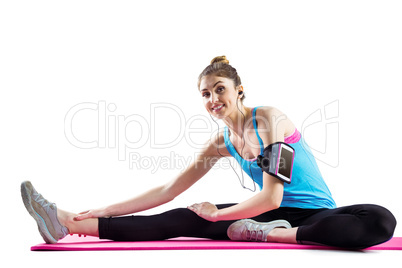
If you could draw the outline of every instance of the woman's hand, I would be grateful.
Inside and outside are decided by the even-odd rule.
[[[91,209],[93,210],[88,210],[80,213],[76,216],[74,218],[75,221],[80,221],[86,219],[92,218],[96,218],[109,217],[106,213],[105,209]]]
[[[190,210],[194,212],[199,216],[209,221],[215,222],[218,221],[217,217],[218,212],[218,208],[215,205],[208,202],[204,202],[202,203],[194,204],[190,206],[186,207]]]

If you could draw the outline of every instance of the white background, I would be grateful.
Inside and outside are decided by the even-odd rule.
[[[216,127],[204,109],[197,88],[198,75],[214,56],[226,55],[241,77],[246,95],[245,105],[251,107],[264,105],[277,107],[288,115],[302,133],[319,160],[319,166],[338,206],[362,203],[373,203],[385,206],[393,212],[398,221],[402,221],[400,169],[400,121],[401,109],[399,93],[402,87],[402,71],[401,2],[395,1],[203,1],[3,1],[0,5],[0,124],[0,172],[2,221],[1,226],[2,237],[1,252],[9,257],[24,256],[24,263],[60,264],[64,267],[79,264],[103,265],[140,263],[186,265],[204,267],[211,262],[246,265],[283,260],[290,264],[312,267],[311,258],[315,258],[317,265],[332,258],[378,264],[401,254],[397,252],[358,253],[322,251],[199,251],[38,253],[29,251],[30,246],[43,242],[21,201],[19,187],[22,180],[31,180],[39,191],[61,208],[75,212],[98,207],[126,199],[173,178],[185,167],[178,165],[155,169],[130,166],[129,153],[155,159],[168,159],[172,154],[181,159],[193,159],[197,149],[183,136],[196,127],[216,131]],[[204,201],[215,203],[240,202],[254,194],[241,188],[233,171],[223,162],[219,163],[223,168],[213,170],[188,191],[170,203],[145,213],[155,213]],[[81,111],[73,118],[70,130],[79,141],[99,141],[97,148],[85,149],[74,146],[65,134],[65,119],[73,107],[84,103],[103,104],[114,109],[106,110],[106,119],[99,119],[98,112],[102,109]],[[176,109],[160,109],[151,117],[151,104],[165,103]],[[118,156],[124,150],[113,144],[139,145],[140,141],[145,143],[135,149],[127,146],[125,160]],[[206,133],[192,134],[192,140],[201,143],[211,136]],[[177,144],[158,148],[152,143],[151,138],[159,144],[167,144],[177,139]],[[135,117],[150,125],[148,129],[138,121],[128,122]],[[398,225],[394,236],[402,236],[402,229]],[[190,124],[192,117],[204,118]],[[120,129],[112,124],[120,119]]]

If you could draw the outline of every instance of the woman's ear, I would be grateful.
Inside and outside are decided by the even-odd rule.
[[[236,88],[238,92],[239,97],[242,98],[244,93],[244,89],[242,85],[240,85],[237,87]]]

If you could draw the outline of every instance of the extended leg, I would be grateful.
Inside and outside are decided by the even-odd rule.
[[[73,218],[78,215],[56,208],[56,204],[50,202],[37,192],[29,181],[21,183],[21,192],[23,201],[28,211],[38,224],[40,233],[47,243],[55,243],[64,237],[69,233],[74,235],[74,233],[101,237],[114,240],[128,241],[149,240],[161,240],[178,236],[201,237],[216,239],[228,239],[226,233],[228,226],[234,221],[223,221],[214,223],[205,220],[186,208],[176,209],[161,214],[149,216],[132,216],[109,218],[94,218],[76,221]],[[234,204],[227,204],[225,205],[218,205],[218,208],[225,208]]]
[[[162,240],[181,236],[206,238],[224,240],[228,239],[227,234],[227,228],[234,221],[228,221],[210,222],[198,216],[198,215],[186,208],[178,208],[160,214],[148,216],[131,216],[108,218],[99,218],[99,237],[119,241],[141,241]],[[225,204],[216,206],[219,208],[225,208],[234,204]]]

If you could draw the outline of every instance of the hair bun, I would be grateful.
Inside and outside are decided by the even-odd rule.
[[[218,56],[214,58],[213,58],[211,62],[211,64],[218,63],[230,64],[229,63],[229,62],[226,57],[227,56]]]

